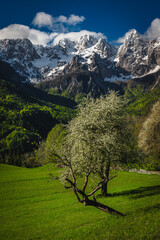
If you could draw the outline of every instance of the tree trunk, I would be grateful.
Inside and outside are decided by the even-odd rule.
[[[100,210],[101,210],[112,215],[113,215],[126,216],[120,212],[113,209],[99,202],[92,200],[91,200],[87,198],[84,202],[85,206],[93,206],[99,209]]]
[[[101,190],[101,195],[105,197],[106,196],[108,196],[107,188],[109,179],[110,167],[110,161],[108,161],[107,166],[101,169],[101,171],[100,176],[102,180],[108,179],[107,180],[107,181],[103,183]],[[104,161],[105,163],[105,160]]]
[[[107,185],[108,183],[109,182],[105,182],[102,186],[101,191],[101,195],[104,196],[108,196],[107,186],[109,185]]]

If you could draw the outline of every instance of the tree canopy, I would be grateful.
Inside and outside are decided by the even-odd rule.
[[[160,158],[160,100],[154,104],[154,105],[151,111],[151,112],[147,118],[144,122],[141,130],[139,136],[139,147],[143,149],[144,152],[150,155],[154,155],[154,157],[156,161],[156,168],[158,167],[159,170],[160,166],[160,162],[159,164]]]
[[[130,165],[136,162],[137,158],[135,143],[129,127],[129,123],[125,114],[124,106],[126,103],[114,92],[110,92],[110,94],[95,100],[93,99],[86,99],[79,107],[78,115],[67,125],[66,134],[62,147],[58,149],[55,143],[55,151],[53,155],[56,156],[56,160],[64,167],[63,177],[63,181],[66,187],[66,182],[70,183],[68,187],[72,189],[76,195],[78,200],[86,205],[91,205],[110,213],[116,213],[103,206],[99,206],[100,203],[96,203],[94,193],[103,188],[115,175],[110,175],[110,170],[118,166]],[[95,185],[90,193],[86,193],[87,186],[91,175],[96,175],[94,185]],[[84,185],[78,188],[77,181],[78,177],[85,177]],[[92,201],[88,198],[91,196],[94,197]],[[80,194],[82,198],[78,195]]]
[[[115,92],[111,92],[108,96],[97,99],[88,99],[79,106],[79,112],[78,116],[69,123],[67,139],[68,143],[72,147],[71,151],[74,157],[74,162],[79,162],[79,159],[81,159],[81,166],[80,171],[84,170],[85,173],[88,169],[86,165],[88,163],[90,168],[92,165],[95,169],[95,163],[97,167],[102,165],[102,162],[109,162],[113,165],[120,165],[133,163],[135,161],[133,151],[135,149],[132,135],[131,131],[129,127],[129,122],[125,113],[125,106],[126,102],[119,97]]]

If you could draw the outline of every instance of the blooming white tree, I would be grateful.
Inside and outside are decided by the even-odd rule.
[[[160,162],[159,164],[160,158],[160,100],[154,104],[154,105],[151,111],[151,112],[147,118],[144,122],[141,130],[139,136],[139,143],[138,141],[139,147],[143,149],[145,153],[150,154],[154,154],[157,159],[156,161],[157,161],[156,165],[160,167]]]
[[[66,136],[60,150],[55,150],[54,155],[59,163],[65,168],[63,176],[63,182],[66,188],[71,188],[75,194],[78,200],[86,205],[94,206],[99,209],[112,214],[117,214],[124,215],[96,201],[95,194],[99,189],[102,189],[102,194],[107,194],[107,183],[116,176],[111,174],[111,170],[115,169],[118,166],[122,167],[125,165],[129,165],[137,160],[136,150],[133,138],[129,127],[129,123],[125,114],[124,107],[125,103],[115,92],[111,92],[108,96],[97,99],[88,99],[80,105],[77,117],[72,120],[69,124],[66,131]],[[89,193],[88,183],[94,179],[94,185],[91,191]],[[80,186],[77,182],[78,178],[84,179],[84,183]],[[92,195],[93,200],[89,199]],[[66,183],[70,184],[66,186]]]

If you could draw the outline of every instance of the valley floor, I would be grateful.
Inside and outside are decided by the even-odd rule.
[[[51,180],[49,175],[50,171],[57,173],[59,169],[51,169],[51,165],[30,169],[11,166],[0,164],[0,240],[65,240],[70,239],[79,240],[83,239],[102,240],[121,240],[119,239],[139,240],[146,239],[144,240],[160,239],[160,230],[159,226],[160,218],[160,175],[149,175],[134,173],[120,172],[118,177],[112,180],[109,185],[109,192],[111,196],[107,198],[101,198],[100,201],[117,210],[126,214],[126,217],[118,217],[109,215],[92,207],[85,207],[78,202],[71,191],[64,189],[63,185],[57,180]]]

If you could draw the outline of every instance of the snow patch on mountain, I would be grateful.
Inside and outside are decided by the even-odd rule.
[[[34,66],[40,69],[41,68],[46,67],[44,66],[49,66],[51,68],[55,68],[57,65],[58,60],[56,59],[52,59],[52,60],[47,58],[47,56],[42,56],[41,58],[37,59],[36,59],[33,61],[32,62]]]
[[[133,75],[132,74],[127,76],[126,76],[122,74],[121,73],[119,77],[114,75],[110,78],[107,78],[107,77],[103,80],[106,81],[110,82],[121,81],[125,81],[133,78]]]

